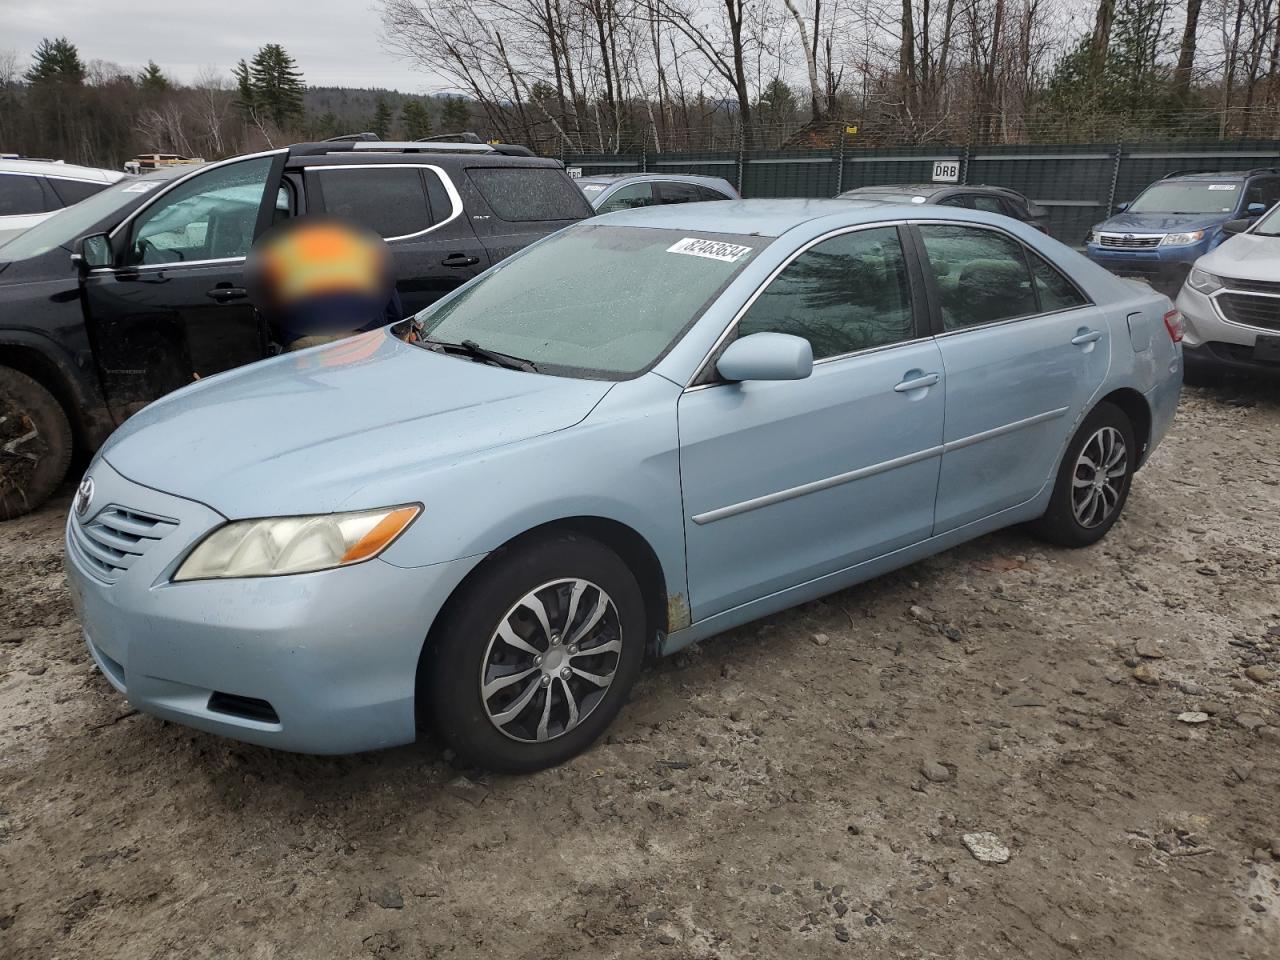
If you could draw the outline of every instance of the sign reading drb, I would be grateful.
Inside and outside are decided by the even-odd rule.
[[[955,183],[959,181],[960,171],[960,160],[956,159],[938,160],[933,163],[932,182],[940,182]]]

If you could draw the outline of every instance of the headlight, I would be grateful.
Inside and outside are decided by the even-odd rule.
[[[1181,233],[1172,233],[1165,236],[1161,241],[1161,245],[1176,246],[1193,244],[1201,240],[1204,236],[1204,230]]]
[[[1095,230],[1091,229],[1087,234],[1085,240],[1086,245],[1093,245],[1098,243],[1098,237]]]
[[[1197,267],[1193,267],[1188,276],[1186,282],[1192,289],[1204,294],[1210,294],[1222,288],[1224,284],[1221,278]]]
[[[261,577],[311,572],[358,563],[376,557],[407,528],[422,509],[417,505],[403,506],[347,513],[269,518],[231,522],[215,530],[203,540],[182,564],[174,577],[175,581],[221,578]]]

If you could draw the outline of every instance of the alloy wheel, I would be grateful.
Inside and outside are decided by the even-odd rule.
[[[1128,452],[1123,436],[1116,428],[1107,425],[1095,432],[1084,445],[1077,459],[1073,476],[1072,507],[1076,521],[1085,528],[1094,528],[1106,521],[1118,507],[1122,496],[1128,470]]]
[[[608,594],[597,585],[585,579],[569,578],[553,581],[531,590],[506,612],[491,637],[481,664],[480,691],[487,718],[504,735],[522,742],[541,742],[563,736],[582,722],[603,701],[619,666],[623,639],[617,609]]]

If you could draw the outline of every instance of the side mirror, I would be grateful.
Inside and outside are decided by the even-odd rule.
[[[1234,235],[1246,232],[1253,224],[1253,219],[1249,218],[1242,218],[1238,219],[1230,220],[1222,224],[1222,232],[1226,235]]]
[[[1130,205],[1129,202],[1124,202],[1117,204],[1115,208],[1117,212],[1123,212],[1127,210]]]
[[[797,380],[806,378],[811,374],[813,363],[812,349],[809,341],[797,336],[770,332],[761,332],[738,339],[727,347],[717,362],[716,369],[721,376],[730,381],[769,380]]]
[[[1246,212],[1249,218],[1254,218],[1260,216],[1266,212],[1267,207],[1265,204],[1258,202],[1254,202],[1247,205]]]
[[[114,258],[109,238],[106,232],[83,237],[75,244],[75,251],[72,255],[73,262],[83,269],[90,269],[113,266]]]

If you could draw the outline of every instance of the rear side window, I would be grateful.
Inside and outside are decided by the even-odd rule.
[[[819,243],[798,256],[770,284],[739,321],[738,336],[762,332],[776,332],[799,336],[809,341],[816,360],[913,339],[914,327],[907,270],[897,228],[886,227],[854,231]]]
[[[99,192],[109,184],[100,182],[80,181],[50,177],[47,181],[64,205],[71,205]]]
[[[45,208],[44,194],[37,177],[25,175],[0,174],[0,216],[31,214],[44,212]]]
[[[697,202],[703,199],[699,187],[693,184],[678,182],[665,182],[658,185],[662,204],[672,204],[692,202]]]
[[[368,226],[386,240],[402,237],[425,231],[433,224],[421,173],[418,167],[389,166],[357,169],[326,168],[319,171],[326,213]]]
[[[495,214],[503,220],[511,222],[578,219],[591,216],[594,212],[577,186],[558,168],[483,167],[468,169],[468,176]]]
[[[699,185],[698,189],[699,199],[703,201],[721,201],[731,199],[729,195],[713,188]]]
[[[999,198],[994,196],[974,194],[969,196],[969,205],[976,210],[997,214],[1006,215],[1008,212],[1005,206]]]
[[[1036,296],[1022,245],[1002,234],[981,228],[935,225],[921,225],[919,229],[939,293],[944,329],[952,331],[1037,313]]]
[[[654,205],[653,183],[647,182],[640,182],[634,184],[624,185],[605,198],[597,212],[601,214],[609,213],[621,210],[645,207]]]

